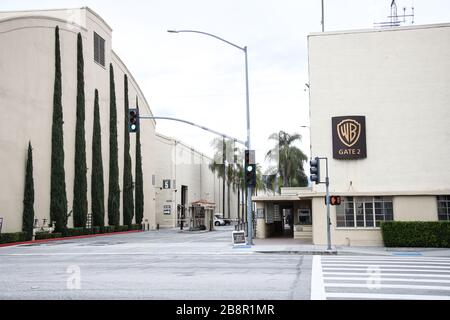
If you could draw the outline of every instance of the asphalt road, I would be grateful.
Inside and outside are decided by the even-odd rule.
[[[143,233],[112,236],[0,248],[0,299],[31,299],[35,300],[58,299],[79,299],[83,300],[110,299],[136,299],[151,300],[155,299],[198,300],[295,300],[310,299],[312,256],[251,253],[245,250],[233,249],[231,245],[231,227],[223,227],[212,233],[191,234],[179,233],[175,230],[162,230]]]

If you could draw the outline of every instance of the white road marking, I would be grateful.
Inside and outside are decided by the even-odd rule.
[[[384,299],[399,300],[450,300],[450,296],[432,295],[416,295],[394,294],[383,294],[361,293],[327,293],[327,297],[332,298],[336,298],[341,299],[345,298],[352,299],[381,299],[386,300]]]
[[[413,277],[418,278],[416,277],[445,278],[450,278],[450,274],[430,274],[410,273],[387,273],[381,272],[379,277],[390,276],[409,277]],[[323,272],[324,277],[326,277],[330,275],[344,275],[348,276],[352,275],[357,276],[365,275],[365,273],[359,272],[361,273],[343,272]]]
[[[413,289],[418,290],[416,289],[429,290],[435,290],[450,291],[450,287],[448,286],[436,286],[414,285],[408,285],[380,284],[376,284],[377,288],[382,289]],[[351,288],[368,288],[368,284],[359,284],[337,283],[325,283],[325,287],[330,287]]]
[[[414,269],[394,268],[384,268],[380,270],[382,271],[401,272],[406,272],[404,271],[411,272],[425,272],[439,273],[450,274],[450,270],[446,269],[449,271],[441,270],[434,270]],[[367,270],[367,267],[354,268],[350,268],[330,267],[325,267],[324,265],[323,270],[332,271],[340,270],[353,271],[363,271]]]
[[[322,280],[324,284],[326,298],[349,299],[383,299],[432,300],[441,299],[450,300],[450,259],[443,258],[411,257],[369,257],[349,256],[347,257],[324,257],[321,261]],[[418,294],[403,294],[400,290],[408,290]],[[437,291],[446,292],[442,295],[436,295]],[[351,292],[357,289],[367,292]]]
[[[406,278],[400,279],[402,278],[397,278],[385,277],[384,275],[380,275],[379,281],[384,282],[409,282],[430,283],[449,283],[450,285],[450,280],[434,279],[416,279]],[[323,280],[329,281],[327,280],[342,281],[367,281],[367,277],[329,277],[325,276]]]
[[[337,267],[346,267],[344,268],[350,267],[367,268],[368,266],[375,267],[395,267],[405,269],[411,268],[430,269],[440,269],[449,270],[450,272],[450,266],[434,266],[418,265],[414,265],[410,266],[396,263],[397,264],[380,264],[376,263],[370,264],[355,264],[351,263],[341,264],[334,264],[324,263],[323,266],[324,268]]]
[[[361,261],[353,261],[350,263],[358,265],[381,265],[385,264],[394,265],[399,264],[399,262],[401,262],[401,265],[415,264],[419,263],[422,265],[435,265],[450,266],[450,261],[446,262],[436,262],[414,261],[404,261],[404,262],[400,261],[375,261],[371,262]],[[322,261],[324,265],[347,265],[348,263],[349,262],[339,261]]]
[[[321,258],[321,256],[313,256],[312,266],[311,285],[311,300],[326,300],[325,288],[324,285],[322,273]]]

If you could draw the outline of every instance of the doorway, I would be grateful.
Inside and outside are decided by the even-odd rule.
[[[179,226],[184,227],[186,219],[187,205],[188,186],[182,186],[181,189],[181,203],[179,207],[179,217],[178,215]]]

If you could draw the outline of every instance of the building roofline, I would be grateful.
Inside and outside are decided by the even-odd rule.
[[[136,80],[127,66],[123,61],[113,49],[111,49],[113,58],[117,59],[117,60],[120,64],[124,66],[127,76],[133,81],[136,86],[136,88],[140,94],[141,94],[149,112],[151,117],[153,116],[153,113],[151,109],[150,105],[147,100],[143,92],[140,87],[138,82]],[[152,119],[154,125],[156,126],[156,120],[154,119]]]
[[[2,19],[0,17],[0,23],[4,23],[6,22],[18,20],[35,19],[39,19],[53,21],[60,22],[64,24],[70,24],[70,25],[80,29],[80,30],[87,31],[87,28],[78,24],[74,22],[70,22],[66,20],[60,18],[47,16],[37,15],[26,15],[28,16],[23,16],[9,17]],[[62,26],[58,26],[61,28],[59,29],[65,30]],[[23,27],[19,28],[22,29]]]
[[[438,23],[436,24],[430,24],[418,25],[406,26],[386,28],[361,29],[331,31],[310,33],[307,37],[326,36],[339,35],[352,34],[369,33],[392,32],[400,31],[417,30],[425,29],[442,28],[446,28],[450,27],[450,23]]]
[[[4,11],[0,11],[0,15],[2,13],[23,13],[28,12],[31,14],[23,17],[32,17],[36,14],[34,13],[40,12],[45,13],[43,12],[57,11],[78,10],[85,10],[89,12],[95,16],[112,32],[113,30],[109,24],[98,14],[92,9],[87,6],[83,6],[85,7],[67,8],[47,9],[27,10],[16,10]],[[47,17],[44,15],[40,15],[38,16]],[[61,19],[59,20],[66,21],[62,19]]]
[[[166,136],[160,133],[156,132],[155,133],[156,137],[157,137],[174,142],[176,144],[180,144],[196,153],[201,156],[209,160],[213,161],[213,159],[201,152],[189,145],[185,143],[184,142],[172,137]]]

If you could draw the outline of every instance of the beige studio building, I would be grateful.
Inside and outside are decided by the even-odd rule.
[[[0,109],[2,114],[0,121],[0,218],[3,222],[1,233],[18,232],[22,230],[22,220],[25,174],[28,142],[31,141],[33,148],[35,201],[34,205],[35,219],[50,221],[50,190],[51,140],[55,67],[55,27],[59,26],[62,78],[62,93],[66,191],[69,213],[72,207],[73,197],[77,83],[77,34],[81,33],[83,44],[85,92],[85,128],[88,195],[88,208],[90,213],[91,193],[90,188],[92,155],[93,116],[94,110],[94,90],[98,88],[100,110],[105,196],[105,223],[108,224],[107,213],[109,168],[110,64],[113,66],[117,109],[119,184],[123,191],[124,138],[125,122],[124,99],[124,75],[128,77],[130,109],[134,107],[137,99],[142,114],[152,116],[149,103],[127,67],[112,49],[112,29],[97,13],[85,7],[77,9],[7,12],[0,12]],[[155,135],[155,121],[149,120],[141,125],[141,139],[143,163],[144,197],[144,218],[153,230],[158,225],[170,227],[176,226],[176,207],[181,202],[180,195],[164,194],[160,190],[163,179],[177,180],[179,186],[189,186],[189,201],[206,199],[214,203],[218,198],[218,180],[211,171],[205,169],[207,159],[190,149],[184,155],[195,154],[196,160],[204,164],[200,167],[195,165],[178,167],[176,177],[164,171],[174,163],[163,143],[174,143],[170,139]],[[130,152],[134,179],[136,138],[135,134],[130,134]],[[171,206],[170,215],[164,215],[165,206],[160,204],[169,200],[174,201],[166,204]],[[198,179],[198,172],[201,168],[203,183]],[[73,220],[70,216],[67,227],[73,227]],[[163,154],[169,157],[163,162]]]
[[[312,157],[328,158],[331,195],[342,196],[342,204],[331,208],[331,237],[333,245],[379,245],[383,243],[379,226],[382,221],[450,221],[450,144],[450,23],[381,29],[315,33],[308,36]],[[298,189],[283,189],[281,195],[255,198],[258,219],[257,236],[263,238],[278,235],[283,227],[283,213],[293,214],[293,236],[320,245],[327,244],[325,186],[313,184],[312,188]],[[321,179],[325,181],[325,161],[321,161]]]

